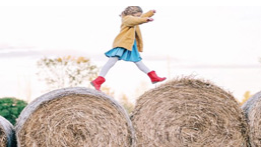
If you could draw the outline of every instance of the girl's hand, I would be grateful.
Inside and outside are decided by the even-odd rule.
[[[148,23],[149,22],[154,21],[154,19],[152,18],[147,18]]]

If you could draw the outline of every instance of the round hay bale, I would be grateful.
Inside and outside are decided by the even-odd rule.
[[[12,124],[7,120],[1,116],[0,117],[0,147],[12,147],[16,146],[15,135],[14,128]]]
[[[246,102],[243,104],[241,108],[244,110],[245,114],[248,123],[249,131],[249,135],[248,133],[250,145],[253,147],[261,147],[261,92],[258,92],[253,96]]]
[[[135,142],[137,147],[212,147],[247,146],[247,126],[241,109],[232,95],[220,88],[207,81],[190,78],[181,78],[172,80],[153,89],[145,93],[138,98],[136,105],[131,118],[135,131]]]
[[[56,90],[48,93],[38,98],[29,104],[22,112],[18,119],[16,127],[18,146],[25,147],[33,146],[42,147],[119,147],[128,147],[133,145],[134,139],[134,130],[128,115],[124,108],[113,99],[105,94],[92,89],[76,87],[77,88],[68,88]]]

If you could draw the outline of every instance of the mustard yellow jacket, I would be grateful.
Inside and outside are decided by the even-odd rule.
[[[122,47],[130,51],[131,51],[134,43],[135,38],[137,42],[137,47],[139,52],[142,52],[143,50],[143,44],[141,32],[139,26],[139,25],[147,22],[147,18],[150,17],[154,15],[154,11],[150,11],[146,13],[141,15],[141,17],[136,17],[129,15],[122,17],[121,31],[120,32],[115,39],[113,43],[113,48],[120,47]]]

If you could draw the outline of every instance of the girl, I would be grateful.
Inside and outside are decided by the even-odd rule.
[[[155,71],[153,71],[149,70],[149,68],[145,66],[139,53],[143,51],[143,43],[139,25],[145,23],[152,21],[154,20],[151,17],[157,12],[154,10],[152,10],[144,14],[142,14],[142,9],[138,6],[129,6],[122,12],[120,16],[122,17],[121,31],[120,32],[115,39],[113,43],[113,49],[112,49],[105,53],[105,55],[110,58],[109,59],[105,65],[103,67],[98,77],[90,83],[95,87],[95,89],[100,91],[100,88],[102,84],[106,81],[105,77],[110,68],[112,68],[118,60],[122,60],[132,62],[134,62],[138,68],[149,76],[153,84],[154,83],[155,83],[163,81],[167,78],[161,78],[156,75]]]

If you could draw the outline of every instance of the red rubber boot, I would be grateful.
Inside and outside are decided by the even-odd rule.
[[[162,78],[158,77],[155,71],[152,71],[148,73],[148,75],[150,78],[153,84],[163,81],[167,78],[166,77]]]
[[[101,91],[100,88],[102,84],[106,81],[105,78],[104,78],[100,76],[98,77],[94,80],[91,82],[91,85],[95,87],[96,90]]]

